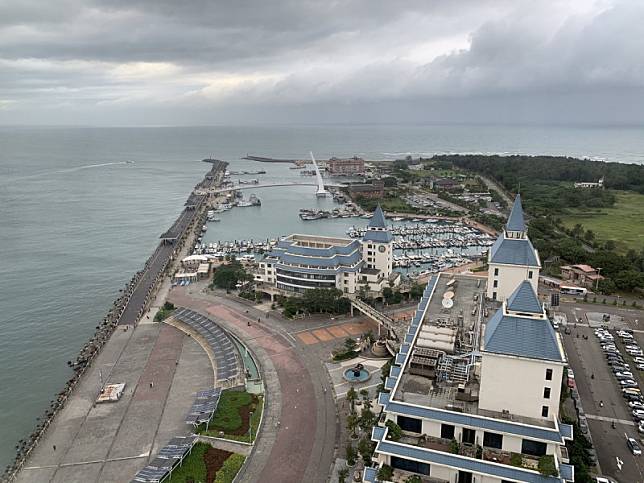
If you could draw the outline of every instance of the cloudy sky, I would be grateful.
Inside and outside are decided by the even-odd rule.
[[[283,122],[535,122],[644,123],[644,0],[396,0],[184,0],[0,0],[0,124],[172,125]]]

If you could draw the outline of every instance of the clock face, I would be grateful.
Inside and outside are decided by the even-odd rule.
[[[378,249],[380,253],[384,253],[386,251],[386,247],[382,245],[381,244]]]

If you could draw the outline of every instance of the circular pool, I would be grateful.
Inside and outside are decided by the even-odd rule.
[[[370,374],[367,370],[362,367],[352,367],[354,368],[349,368],[344,371],[343,374],[344,379],[348,381],[353,383],[364,382],[370,379]]]

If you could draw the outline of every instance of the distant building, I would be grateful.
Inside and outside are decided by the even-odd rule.
[[[326,162],[326,170],[333,175],[343,175],[347,176],[356,175],[363,175],[365,172],[365,163],[364,159],[354,156],[353,158],[343,159],[333,157]]]
[[[350,193],[352,197],[359,196],[370,199],[380,199],[384,197],[384,182],[380,180],[374,180],[373,183],[367,184],[353,184],[348,187]]]
[[[423,182],[428,185],[430,189],[451,190],[459,188],[462,188],[463,185],[461,181],[456,180],[449,178],[432,178],[427,179]]]
[[[604,184],[604,178],[602,177],[596,183],[592,182],[575,182],[574,185],[575,188],[603,188]]]
[[[354,294],[363,286],[374,292],[380,292],[391,283],[396,287],[400,282],[400,274],[393,271],[393,237],[386,227],[384,214],[378,206],[362,239],[356,239],[294,234],[282,239],[259,263],[259,272],[255,276],[256,281],[270,284],[281,290],[290,292],[301,293],[308,289],[323,288],[336,288],[347,294]]]
[[[592,266],[584,264],[577,264],[575,265],[561,266],[561,276],[563,280],[569,281],[581,286],[593,289],[598,282],[599,281],[605,278],[599,274],[599,270],[592,267]]]
[[[538,253],[527,236],[527,229],[522,208],[520,195],[517,195],[507,222],[501,234],[488,252],[488,274],[487,297],[494,300],[502,301],[509,297],[521,281],[528,280],[536,293],[538,286],[539,273],[541,265]]]

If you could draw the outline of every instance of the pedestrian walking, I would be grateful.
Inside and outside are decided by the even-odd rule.
[[[53,445],[53,450],[55,453],[56,449],[56,445]]]
[[[251,325],[250,321],[248,321],[247,324],[248,327],[252,326]]]

